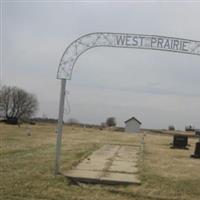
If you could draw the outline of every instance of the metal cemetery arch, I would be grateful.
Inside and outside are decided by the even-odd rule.
[[[66,49],[63,54],[59,64],[57,75],[57,79],[61,80],[60,102],[59,109],[58,127],[57,136],[56,151],[55,170],[55,174],[58,174],[60,169],[59,163],[60,163],[61,140],[62,138],[62,126],[63,122],[64,104],[65,94],[66,80],[71,80],[73,68],[79,56],[88,50],[95,47],[106,47],[129,48],[145,49],[165,51],[180,53],[196,55],[200,56],[200,41],[191,40],[178,38],[168,37],[153,35],[133,34],[121,33],[109,33],[100,32],[96,33],[92,33],[84,35],[71,43]]]

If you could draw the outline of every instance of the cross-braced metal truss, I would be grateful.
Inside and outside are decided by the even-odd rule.
[[[196,55],[200,55],[200,41],[189,40],[185,39],[169,37],[158,36],[152,35],[130,34],[122,33],[105,33],[101,32],[99,33],[93,33],[85,35],[72,42],[67,48],[64,53],[60,61],[57,76],[58,79],[65,79],[70,80],[72,75],[73,68],[75,63],[81,54],[92,48],[101,46],[108,47],[129,48],[150,49],[155,50],[175,52]]]

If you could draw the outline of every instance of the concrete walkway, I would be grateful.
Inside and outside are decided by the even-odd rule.
[[[107,144],[102,147],[93,153],[74,168],[66,173],[66,177],[67,177],[75,181],[82,182],[92,183],[115,184],[141,184],[137,174],[138,170],[137,164],[138,160],[139,146],[117,145],[113,145]]]

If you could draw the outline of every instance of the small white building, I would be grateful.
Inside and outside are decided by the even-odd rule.
[[[140,127],[142,123],[137,119],[134,117],[131,118],[125,121],[125,132],[133,133],[136,132],[134,133],[140,132]]]

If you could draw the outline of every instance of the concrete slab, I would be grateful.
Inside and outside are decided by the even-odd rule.
[[[113,184],[137,184],[137,185],[141,184],[141,182],[136,175],[132,174],[118,173],[109,173],[104,176],[100,178],[100,180],[102,183]]]
[[[107,170],[113,172],[129,173],[138,173],[138,168],[136,163],[134,162],[114,161],[113,162],[109,169]]]
[[[94,183],[121,184],[140,184],[140,182],[137,175],[138,171],[138,167],[137,166],[139,147],[133,146],[112,145],[108,144],[109,145],[105,145],[93,153],[88,157],[71,170],[67,172],[66,176],[77,181],[83,182]]]
[[[101,171],[95,171],[83,170],[85,171],[81,170],[77,170],[77,169],[75,170],[71,170],[66,173],[65,176],[72,179],[76,181],[84,182],[93,183],[97,183],[99,180],[101,176]]]

